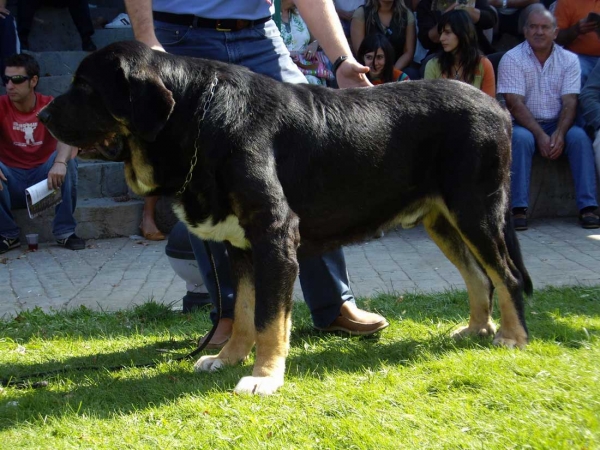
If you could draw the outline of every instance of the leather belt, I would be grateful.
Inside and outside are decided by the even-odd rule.
[[[190,14],[178,14],[163,12],[153,11],[153,18],[158,21],[187,26],[195,28],[207,28],[225,32],[228,31],[239,31],[243,29],[250,28],[264,23],[271,19],[271,16],[266,17],[255,20],[235,19],[209,19],[200,17]]]

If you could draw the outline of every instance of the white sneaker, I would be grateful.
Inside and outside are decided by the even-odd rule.
[[[105,25],[104,28],[112,29],[117,28],[131,28],[131,23],[128,14],[124,13],[120,13],[113,21]]]

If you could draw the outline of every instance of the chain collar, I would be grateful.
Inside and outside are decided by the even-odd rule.
[[[202,116],[198,124],[198,132],[197,137],[194,143],[195,152],[191,160],[191,164],[190,169],[182,186],[180,190],[175,194],[179,196],[183,194],[188,185],[192,179],[193,175],[193,171],[198,161],[197,155],[198,153],[198,144],[200,136],[201,128],[202,124],[207,113],[214,96],[216,87],[218,83],[218,79],[215,73],[214,78],[209,88],[208,96],[203,105],[203,109]]]

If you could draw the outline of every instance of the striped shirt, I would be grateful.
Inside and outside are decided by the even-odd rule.
[[[500,61],[498,72],[498,83],[497,92],[505,94],[516,94],[524,97],[526,106],[537,121],[550,121],[558,119],[562,108],[562,96],[569,94],[580,94],[580,65],[576,55],[555,44],[550,56],[542,67],[528,42],[526,41],[506,53]]]

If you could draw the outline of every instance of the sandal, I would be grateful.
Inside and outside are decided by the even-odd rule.
[[[165,240],[166,236],[159,230],[155,232],[145,232],[142,227],[143,223],[144,222],[141,222],[139,227],[143,237],[147,240],[154,241],[158,241]]]

